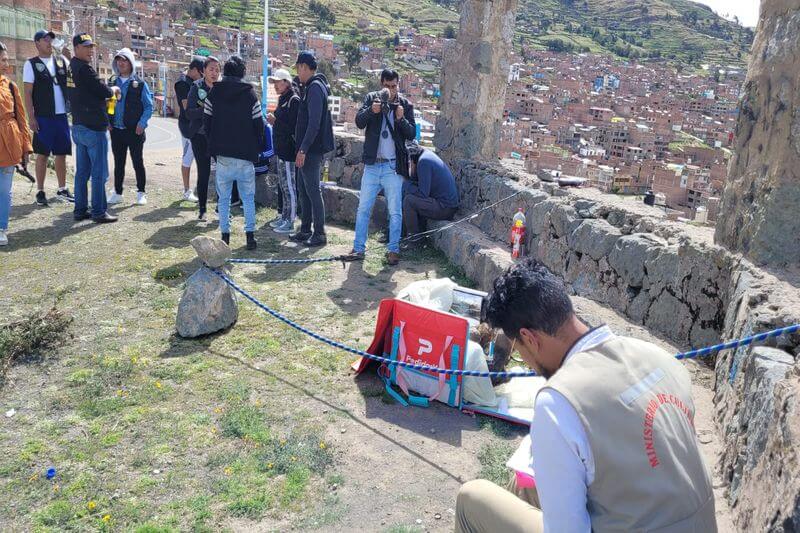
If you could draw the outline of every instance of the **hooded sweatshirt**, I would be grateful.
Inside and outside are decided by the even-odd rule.
[[[110,118],[114,129],[134,129],[139,125],[145,130],[153,112],[153,99],[152,94],[146,82],[139,77],[136,70],[134,53],[128,48],[123,48],[117,52],[112,61],[112,70],[114,74],[108,84],[118,86],[121,90],[121,97],[117,102],[114,115]],[[125,57],[130,63],[132,67],[132,73],[126,78],[121,77],[115,58],[120,56]]]
[[[331,117],[328,105],[328,98],[331,93],[330,86],[324,74],[316,74],[306,83],[298,112],[295,139],[298,145],[298,150],[307,153],[324,154],[335,148]]]
[[[264,121],[260,103],[252,85],[239,78],[223,77],[221,81],[214,84],[204,102],[204,128],[208,140],[209,154],[214,157],[223,156],[249,161],[256,163],[259,158],[259,153],[264,150],[264,138],[265,132]]]

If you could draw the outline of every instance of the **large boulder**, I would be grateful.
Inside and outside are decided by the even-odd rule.
[[[231,249],[226,243],[219,239],[201,235],[193,238],[190,242],[199,257],[204,264],[211,268],[224,267],[231,255]]]
[[[238,308],[234,290],[213,272],[207,268],[201,268],[192,275],[186,282],[184,293],[179,303],[176,320],[177,332],[181,337],[192,338],[207,335],[227,328],[233,325],[238,317]]]

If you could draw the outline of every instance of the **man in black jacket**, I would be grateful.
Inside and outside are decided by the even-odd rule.
[[[224,64],[222,81],[216,83],[206,97],[204,108],[204,127],[208,141],[209,154],[217,160],[216,183],[220,197],[218,203],[222,240],[229,244],[230,236],[230,206],[233,183],[237,183],[244,210],[247,250],[255,249],[257,245],[254,235],[256,222],[255,205],[255,174],[254,165],[263,149],[265,127],[260,104],[252,85],[243,81],[246,72],[244,60],[237,56],[233,56]]]
[[[274,114],[271,113],[266,117],[273,129],[273,147],[279,160],[278,171],[282,208],[278,219],[270,223],[276,233],[290,233],[294,231],[294,223],[296,216],[295,175],[295,161],[296,153],[295,132],[300,99],[292,82],[292,75],[286,69],[279,69],[269,79],[280,96]]]
[[[321,166],[324,154],[335,149],[332,125],[332,119],[327,102],[331,92],[326,76],[317,72],[317,61],[312,53],[306,51],[299,53],[296,64],[297,72],[304,89],[298,112],[295,138],[298,145],[296,160],[301,206],[301,227],[299,232],[290,235],[289,239],[302,243],[306,246],[321,246],[327,243],[324,225],[325,212],[320,187]]]
[[[366,248],[367,234],[373,206],[378,194],[382,188],[386,198],[389,215],[389,242],[386,258],[389,265],[396,265],[399,261],[399,243],[402,231],[402,199],[403,177],[397,171],[397,157],[405,157],[405,141],[413,140],[416,135],[413,105],[398,93],[399,76],[396,71],[387,68],[381,72],[382,90],[367,95],[361,108],[356,116],[356,125],[362,129],[366,129],[363,156],[365,166],[362,179],[356,223],[355,236],[352,255],[364,256]]]
[[[118,87],[109,87],[101,81],[91,65],[95,51],[92,37],[87,34],[80,34],[73,37],[74,56],[71,60],[70,65],[74,87],[70,92],[70,105],[73,122],[72,134],[76,147],[76,169],[74,179],[75,198],[74,217],[76,221],[92,218],[97,223],[117,222],[117,217],[108,214],[105,190],[105,185],[108,175],[108,142],[106,132],[109,125],[106,101],[114,96],[118,98],[121,94]],[[92,191],[91,213],[88,212],[88,198],[87,185],[91,178]]]

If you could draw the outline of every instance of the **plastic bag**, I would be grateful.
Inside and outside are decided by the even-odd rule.
[[[453,291],[458,285],[447,277],[442,279],[422,280],[412,283],[400,291],[397,296],[398,299],[405,300],[417,305],[444,312],[449,312],[453,302]]]
[[[462,397],[464,401],[482,406],[493,407],[497,406],[497,398],[490,378],[484,377],[464,376],[462,380]],[[477,343],[473,341],[468,341],[466,355],[464,365],[464,370],[473,370],[483,372],[488,372],[488,367],[482,347]]]

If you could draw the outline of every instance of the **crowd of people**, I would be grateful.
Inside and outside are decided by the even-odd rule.
[[[218,199],[216,208],[222,240],[230,242],[231,207],[243,206],[247,249],[256,249],[255,176],[275,169],[278,178],[278,216],[268,224],[275,231],[306,247],[326,246],[325,209],[321,188],[321,176],[325,155],[335,149],[332,117],[329,109],[330,83],[320,71],[314,54],[305,50],[296,57],[296,76],[281,68],[268,77],[279,97],[276,108],[265,116],[253,85],[245,81],[245,61],[234,55],[223,64],[217,57],[194,58],[174,86],[178,104],[178,125],[182,139],[181,174],[184,200],[197,203],[199,221],[207,221],[209,187],[213,176]],[[93,67],[96,45],[89,34],[74,35],[72,49],[54,50],[55,33],[41,29],[33,36],[38,55],[25,62],[23,70],[24,91],[19,91],[9,76],[9,62],[5,49],[0,100],[7,109],[2,120],[16,125],[3,130],[2,180],[0,184],[0,245],[7,244],[8,214],[11,208],[10,185],[16,166],[27,172],[28,154],[35,153],[36,204],[50,205],[44,188],[49,158],[53,156],[57,183],[56,200],[74,203],[74,220],[113,223],[118,218],[108,212],[108,206],[123,203],[127,159],[129,155],[136,179],[136,205],[146,205],[147,175],[143,157],[148,124],[153,114],[153,92],[138,72],[134,52],[124,47],[112,59],[113,77],[102,81]],[[450,220],[458,208],[458,195],[452,173],[436,154],[417,145],[413,103],[398,93],[399,74],[387,68],[380,75],[382,90],[367,94],[355,122],[365,132],[364,163],[352,256],[364,257],[373,204],[382,191],[388,206],[386,261],[393,266],[399,262],[401,235],[413,236],[422,231],[426,220]],[[66,184],[66,158],[71,155],[75,144],[74,197]],[[114,162],[113,185],[107,192],[109,139]],[[198,171],[194,191],[190,181],[192,163]],[[268,168],[273,154],[276,168]]]

